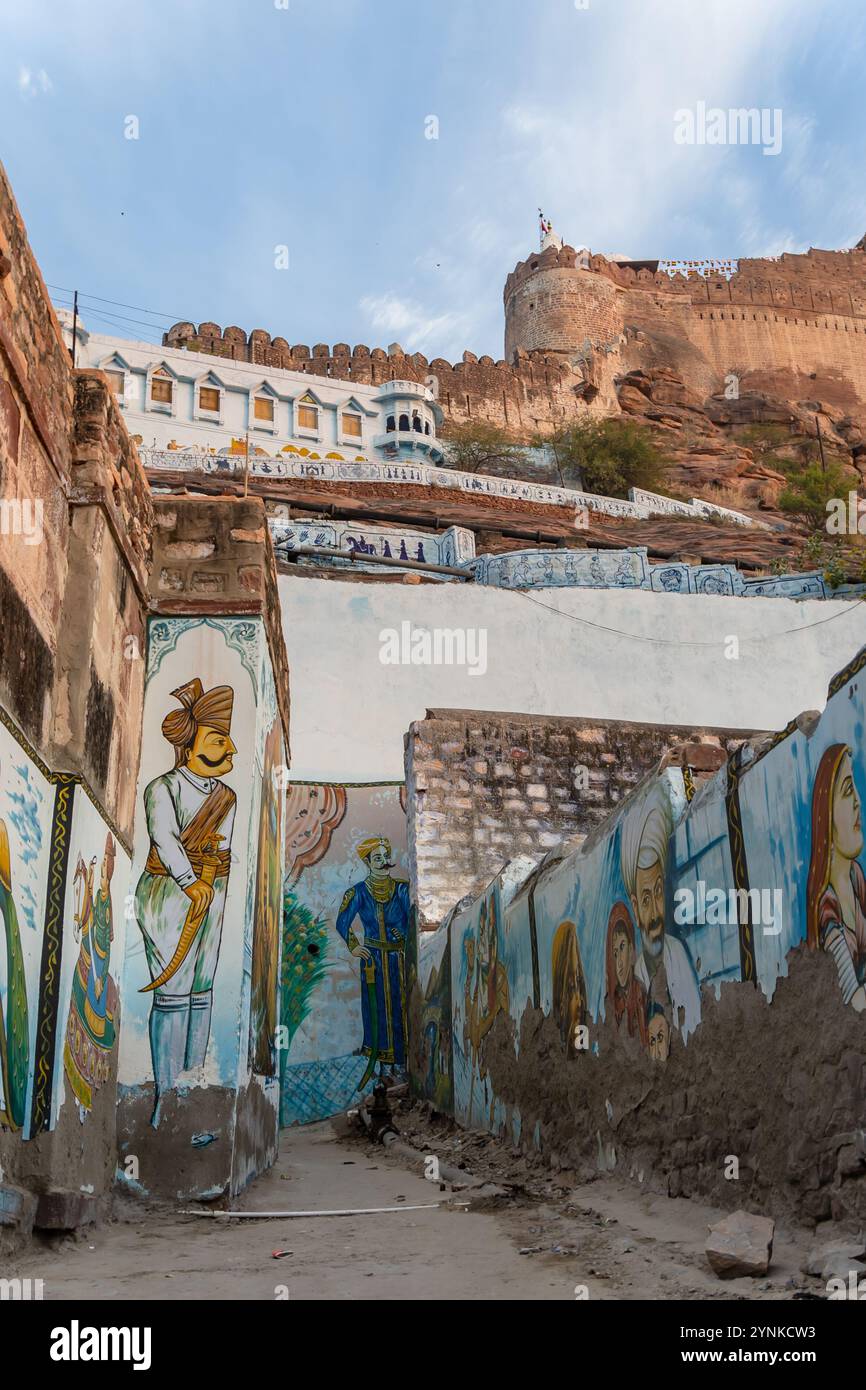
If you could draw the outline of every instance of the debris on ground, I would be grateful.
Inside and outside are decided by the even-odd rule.
[[[744,1275],[760,1276],[767,1273],[771,1258],[776,1224],[769,1218],[739,1210],[710,1227],[705,1249],[710,1266],[720,1278],[729,1278]]]

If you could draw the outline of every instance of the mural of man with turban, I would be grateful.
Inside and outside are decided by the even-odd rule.
[[[159,1125],[163,1095],[175,1087],[180,1072],[203,1065],[210,1036],[213,982],[219,954],[229,872],[231,842],[236,806],[236,794],[221,781],[231,770],[236,747],[230,736],[233,701],[232,687],[218,686],[205,693],[200,679],[195,678],[172,693],[182,706],[165,717],[161,731],[174,750],[174,769],[154,779],[145,789],[144,801],[150,848],[135,894],[136,917],[142,933],[151,982],[143,992],[154,992],[149,1030],[155,1083],[154,1129]]]
[[[377,1063],[401,1067],[405,1064],[406,1035],[405,953],[410,921],[410,901],[408,883],[391,877],[392,849],[390,841],[382,837],[371,837],[358,845],[357,854],[368,869],[367,877],[349,888],[343,896],[335,928],[353,954],[361,963],[361,998],[363,1029],[362,1054],[369,1058],[368,1067],[357,1089],[363,1090]],[[356,920],[360,921],[364,936],[360,939],[353,929]]]
[[[684,1041],[701,1020],[700,990],[694,967],[684,943],[665,931],[665,890],[668,848],[673,824],[668,800],[661,791],[655,789],[644,801],[632,807],[621,828],[621,872],[640,933],[642,948],[634,969],[635,977],[646,991],[648,1011],[653,1003],[670,1007],[674,1020],[679,1020],[682,1009],[682,1032]]]
[[[813,787],[811,814],[811,856],[807,887],[807,942],[814,949],[824,948],[835,960],[844,1002],[859,1012],[866,1009],[866,878],[858,859],[864,844],[860,799],[855,785],[850,748],[845,744],[833,744],[822,755]]]

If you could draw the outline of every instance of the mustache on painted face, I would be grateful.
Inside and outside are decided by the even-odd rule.
[[[641,932],[645,946],[649,953],[653,955],[659,954],[663,946],[664,923],[662,917],[658,916],[651,920],[646,928],[641,927]]]
[[[231,761],[232,753],[225,753],[222,757],[214,759],[210,759],[203,754],[199,754],[199,760],[206,765],[215,768],[220,766],[227,761]]]

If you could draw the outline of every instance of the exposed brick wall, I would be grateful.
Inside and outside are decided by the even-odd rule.
[[[0,166],[0,501],[27,509],[18,514],[33,521],[41,507],[42,541],[33,543],[24,533],[8,529],[0,535],[4,630],[0,640],[0,699],[33,742],[42,747],[49,737],[55,657],[67,570],[69,468],[73,394],[70,366],[48,297],[28,244],[26,232],[4,172]]]
[[[430,710],[424,720],[413,723],[405,739],[409,862],[420,930],[433,929],[463,896],[480,891],[509,859],[520,853],[539,860],[558,843],[590,833],[663,758],[693,767],[696,776],[716,770],[730,749],[750,736],[744,731],[693,729],[674,726],[491,713]]]
[[[83,774],[98,800],[127,837],[131,834],[144,682],[143,659],[131,659],[130,637],[142,655],[152,512],[148,482],[103,373],[74,370],[8,182],[0,168],[0,500],[29,506],[32,521],[41,515],[41,527],[0,533],[0,589],[3,599],[0,633],[0,700],[51,768]]]
[[[622,294],[609,280],[589,270],[557,268],[540,269],[516,284],[506,300],[505,343],[506,358],[511,359],[515,350],[573,353],[585,346],[614,346],[623,332]]]
[[[520,435],[547,431],[588,408],[583,398],[585,373],[559,356],[523,352],[517,360],[508,362],[465,352],[461,361],[453,364],[440,357],[429,360],[421,353],[407,354],[400,348],[390,351],[359,345],[350,350],[346,344],[290,345],[284,338],[272,338],[262,330],[253,330],[248,337],[240,328],[221,329],[217,324],[186,324],[175,325],[164,337],[164,343],[227,358],[363,384],[379,385],[393,379],[427,382],[429,378],[447,420],[458,423],[478,418],[493,421]]]

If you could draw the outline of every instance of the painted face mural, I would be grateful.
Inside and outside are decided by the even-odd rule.
[[[670,1050],[671,1030],[669,1021],[661,1005],[654,1002],[649,1006],[647,1025],[648,1047],[649,1055],[653,1061],[664,1062],[668,1059]]]
[[[117,987],[109,972],[111,948],[114,937],[111,886],[116,856],[115,842],[110,832],[106,839],[97,882],[94,886],[97,861],[94,857],[87,867],[79,854],[74,876],[75,889],[74,934],[80,946],[72,983],[72,992],[64,1046],[64,1070],[79,1104],[85,1112],[93,1108],[93,1094],[110,1076],[110,1054],[116,1041],[117,1006]]]
[[[861,804],[855,783],[850,748],[838,742],[830,746],[822,756],[814,782],[811,809],[811,857],[807,889],[807,941],[815,949],[824,949],[832,956],[836,965],[844,1002],[859,1011],[866,1009],[866,879],[858,857],[863,849]]]
[[[361,1050],[369,1062],[357,1088],[362,1091],[377,1065],[405,1066],[407,1036],[405,954],[410,922],[410,904],[408,883],[391,877],[392,851],[390,840],[375,836],[358,846],[357,855],[368,867],[367,877],[345,892],[335,927],[353,955],[361,961],[363,1040]],[[361,936],[354,930],[356,923],[360,925]]]
[[[4,820],[0,818],[0,912],[3,918],[5,943],[6,1015],[4,1020],[2,999],[0,999],[0,1110],[0,1126],[17,1131],[23,1126],[26,1107],[29,1069],[29,1025],[26,980],[20,930],[13,889],[9,831]]]
[[[214,977],[219,957],[236,805],[236,794],[220,780],[231,770],[235,746],[230,737],[233,688],[219,685],[206,693],[196,677],[172,692],[182,707],[165,715],[161,731],[174,750],[174,768],[151,782],[143,792],[150,849],[135,895],[136,918],[141,929],[151,982],[142,992],[154,993],[149,1029],[155,1086],[155,1103],[151,1123],[158,1127],[164,1094],[174,1088],[181,1072],[204,1065],[210,1033]]]
[[[574,921],[567,920],[560,924],[554,936],[552,948],[552,1016],[557,1024],[562,1042],[568,1057],[574,1057],[578,1050],[584,1050],[583,1039],[580,1030],[586,1026],[588,1016],[587,1011],[586,989]]]
[[[656,785],[645,798],[631,809],[621,828],[621,871],[640,935],[641,948],[634,969],[635,978],[645,992],[648,1006],[656,1002],[674,1018],[686,1037],[700,1022],[700,991],[694,966],[685,945],[665,928],[665,887],[670,836],[672,832],[672,817],[668,801]]]
[[[636,957],[633,926],[626,903],[617,900],[609,913],[606,943],[606,996],[618,1028],[625,1022],[630,1036],[638,1036],[643,1046],[647,1046],[646,989],[635,976]]]
[[[464,941],[465,959],[463,1050],[469,1062],[471,1078],[468,1105],[469,1124],[477,1097],[475,1088],[476,1076],[486,1094],[487,1069],[482,1054],[482,1044],[500,1012],[509,1009],[509,986],[506,968],[501,959],[497,905],[498,893],[493,891],[481,902],[475,940],[470,934]],[[494,1097],[490,1094],[491,1123]]]

